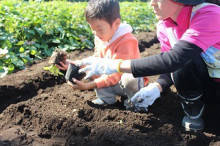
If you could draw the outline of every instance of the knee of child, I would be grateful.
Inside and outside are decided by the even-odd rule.
[[[128,73],[124,73],[121,78],[121,85],[124,86],[122,87],[133,91],[137,91],[138,89],[138,79],[133,77],[133,75]]]

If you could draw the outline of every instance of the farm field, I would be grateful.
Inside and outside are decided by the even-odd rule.
[[[91,146],[116,145],[137,146],[141,145],[146,146],[155,146],[153,145],[170,146],[174,145],[177,146],[220,146],[220,107],[214,102],[208,102],[204,116],[205,124],[205,129],[199,132],[185,131],[181,124],[183,113],[175,88],[171,87],[170,91],[162,95],[149,109],[149,113],[137,113],[130,111],[124,109],[121,97],[117,97],[118,101],[115,105],[102,107],[93,105],[91,101],[95,96],[94,91],[84,91],[74,90],[66,84],[63,76],[55,77],[48,72],[44,71],[43,67],[48,65],[48,58],[39,61],[35,61],[25,69],[9,75],[1,79],[0,84],[0,146],[21,145],[59,145],[72,145],[70,146],[87,145]],[[141,32],[136,35],[141,51],[141,56],[143,57],[159,53],[160,51],[160,46],[156,38],[155,32]],[[82,51],[76,50],[68,54],[70,59],[75,60],[86,57],[92,54],[93,50],[86,50]],[[149,81],[153,82],[158,76],[151,76]]]
[[[94,49],[93,40],[94,37],[88,24],[85,20],[84,14],[84,10],[87,4],[86,2],[71,2],[56,0],[58,1],[42,2],[33,1],[25,2],[21,0],[2,0],[0,4],[0,78],[6,75],[19,70],[25,69],[26,65],[32,64],[35,59],[42,59],[51,56],[52,52],[57,48],[61,48],[69,52],[76,50],[82,50],[86,48]],[[136,33],[144,30],[147,31],[155,29],[156,20],[151,7],[145,2],[120,2],[122,21],[131,25],[134,33]]]

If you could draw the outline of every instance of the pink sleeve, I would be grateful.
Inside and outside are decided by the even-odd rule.
[[[196,12],[191,21],[189,28],[183,35],[181,39],[192,43],[198,46],[204,50],[202,51],[206,51],[210,46],[214,46],[217,45],[217,48],[220,48],[220,7],[214,6],[207,6],[203,8],[202,8]]]
[[[171,47],[166,33],[166,28],[163,22],[164,21],[159,21],[157,25],[157,37],[160,42],[161,46],[161,52],[165,52],[169,51]]]

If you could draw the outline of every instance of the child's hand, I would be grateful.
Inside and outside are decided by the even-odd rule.
[[[66,63],[60,62],[60,65],[56,64],[57,67],[61,70],[62,70],[66,71],[68,68],[69,64],[74,64],[75,65],[76,64],[75,61],[67,60],[64,62]]]
[[[55,65],[61,70],[62,70],[66,71],[68,67],[69,64],[65,63],[65,64],[62,62],[60,62],[60,65],[56,64]]]
[[[93,89],[97,86],[96,85],[94,82],[86,83],[85,83],[82,81],[77,80],[73,78],[73,82],[76,84],[74,84],[69,81],[66,83],[69,85],[74,89],[81,90],[86,90]]]
[[[63,61],[62,63],[61,61],[59,66],[57,63],[56,66],[61,70],[62,70],[66,71],[68,68],[69,64],[77,65],[76,64],[76,62],[79,62],[79,60],[74,61],[68,60],[66,60],[64,65]]]

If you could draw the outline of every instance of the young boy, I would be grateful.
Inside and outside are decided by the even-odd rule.
[[[93,33],[95,36],[95,51],[93,56],[96,57],[114,59],[123,59],[123,60],[140,58],[140,54],[137,40],[132,34],[132,28],[127,24],[121,24],[121,20],[119,4],[118,0],[90,0],[86,8],[85,13],[87,22],[89,23]],[[82,82],[75,79],[73,80],[76,84],[69,83],[73,89],[86,90],[91,89],[95,89],[96,94],[98,98],[92,101],[95,104],[102,105],[107,104],[111,105],[116,102],[115,95],[123,96],[127,96],[129,100],[140,88],[147,84],[148,80],[148,77],[135,78],[130,74],[115,73],[110,75],[94,76],[91,78],[92,82],[86,83]],[[129,104],[125,104],[126,107]]]

